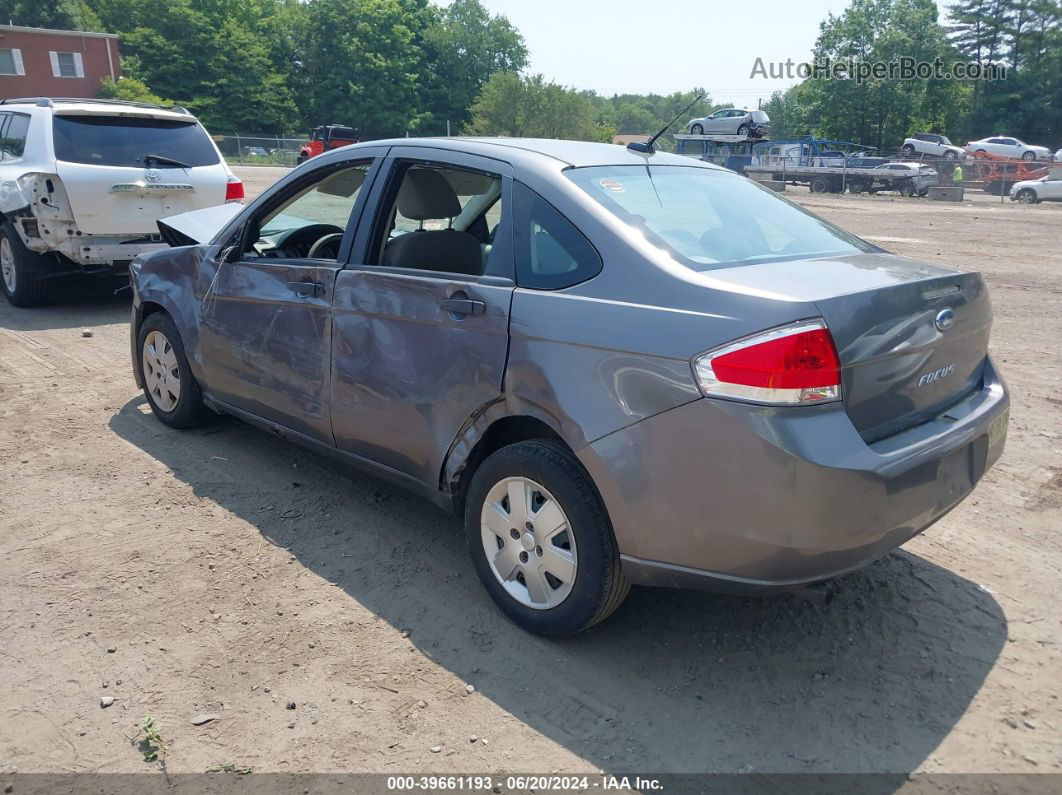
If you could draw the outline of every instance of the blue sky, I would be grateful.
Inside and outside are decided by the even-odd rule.
[[[848,4],[848,0],[814,0],[807,2],[768,0],[723,3],[706,0],[667,0],[653,3],[628,0],[480,0],[491,12],[504,14],[523,33],[530,52],[530,70],[562,84],[604,93],[669,93],[703,85],[714,101],[754,107],[759,98],[766,100],[772,91],[789,87],[795,80],[749,79],[757,55],[768,61],[808,61],[820,24],[829,11],[839,15]]]

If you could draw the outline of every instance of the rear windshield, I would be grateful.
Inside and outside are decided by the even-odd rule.
[[[692,269],[700,270],[765,261],[772,261],[872,251],[879,249],[832,225],[752,181],[728,171],[678,166],[611,166],[568,169],[565,173],[572,181],[621,220],[642,232],[651,243],[669,251],[676,259]]]
[[[147,118],[90,116],[66,116],[56,115],[53,120],[54,146],[57,160],[75,163],[129,167],[145,167],[149,158],[154,157],[151,166],[161,168],[216,165],[219,161],[219,156],[205,130],[196,122]]]

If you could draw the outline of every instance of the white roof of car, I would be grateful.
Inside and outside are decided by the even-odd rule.
[[[177,107],[169,108],[145,103],[79,98],[41,98],[27,98],[7,99],[0,103],[0,110],[8,108],[23,110],[29,108],[44,110],[61,115],[95,115],[143,117],[189,121],[196,121],[195,117],[183,108]]]

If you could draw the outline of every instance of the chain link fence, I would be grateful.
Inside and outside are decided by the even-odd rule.
[[[308,142],[308,136],[290,133],[282,135],[249,135],[238,133],[225,133],[212,135],[220,151],[230,165],[257,165],[290,167],[295,165],[300,148]]]

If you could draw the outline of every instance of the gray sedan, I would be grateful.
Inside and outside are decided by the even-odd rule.
[[[584,630],[617,609],[632,583],[755,592],[804,590],[867,564],[924,530],[962,500],[1002,452],[1007,429],[1008,393],[987,351],[992,310],[980,275],[896,256],[842,231],[738,174],[687,158],[560,140],[404,139],[361,144],[321,155],[296,169],[246,207],[230,205],[171,218],[161,226],[172,248],[139,257],[131,264],[134,299],[131,332],[133,371],[156,418],[173,428],[189,428],[217,412],[230,414],[388,479],[463,517],[472,562],[487,591],[511,619],[533,632],[558,636]]]

